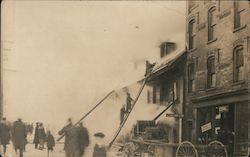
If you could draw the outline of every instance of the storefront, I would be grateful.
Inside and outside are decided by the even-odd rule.
[[[228,153],[229,157],[240,156],[244,156],[248,154],[248,113],[248,102],[242,102],[238,103],[226,104],[217,105],[202,107],[197,108],[197,125],[196,129],[197,134],[196,139],[198,144],[207,144],[212,141],[217,140],[221,142],[227,146]]]

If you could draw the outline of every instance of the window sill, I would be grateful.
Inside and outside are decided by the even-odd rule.
[[[234,27],[233,33],[234,33],[243,29],[246,28],[246,25],[242,26],[239,27],[235,28]]]
[[[207,87],[205,91],[208,92],[216,90],[216,88],[214,87],[209,87],[208,89]]]
[[[210,40],[206,43],[208,44],[212,43],[218,40],[217,39],[217,38]]]
[[[235,86],[245,84],[245,81],[243,80],[239,81],[236,81],[232,83],[232,86]]]
[[[189,52],[193,52],[197,50],[197,48],[193,48],[188,50]]]

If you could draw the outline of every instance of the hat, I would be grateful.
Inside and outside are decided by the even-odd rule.
[[[99,133],[95,133],[94,136],[102,138],[106,137],[105,136],[102,132],[97,132]]]

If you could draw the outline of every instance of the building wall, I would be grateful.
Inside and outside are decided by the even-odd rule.
[[[245,100],[248,104],[249,93],[249,88],[250,80],[249,82],[250,70],[249,66],[250,60],[250,17],[249,19],[250,11],[250,4],[248,0],[239,1],[238,4],[242,9],[241,16],[242,27],[234,30],[235,14],[235,7],[236,2],[232,1],[215,1],[191,1],[187,2],[186,29],[186,42],[189,43],[189,30],[188,25],[191,20],[195,20],[194,27],[194,48],[188,48],[187,63],[187,67],[190,63],[194,63],[194,90],[190,93],[186,88],[186,95],[185,126],[187,131],[191,121],[192,135],[191,139],[186,136],[187,140],[196,141],[197,129],[196,123],[197,119],[197,106],[200,107],[214,103],[214,105],[229,101],[237,103],[237,102]],[[235,82],[233,78],[234,73],[233,50],[238,45],[243,45],[244,66],[243,69],[244,77],[242,81]],[[207,83],[207,58],[214,55],[215,59],[215,77],[216,82],[214,87],[208,88]],[[215,16],[214,20],[215,26],[215,37],[213,41],[208,42],[208,11],[215,6]],[[218,98],[218,101],[214,101],[210,100],[209,102],[204,99],[203,102],[195,102],[196,99],[202,99],[207,97],[218,96],[226,93],[233,92],[237,93],[237,91],[246,91],[240,96],[230,99],[223,100]],[[188,84],[188,80],[187,78],[186,84]],[[188,73],[185,74],[188,78]]]

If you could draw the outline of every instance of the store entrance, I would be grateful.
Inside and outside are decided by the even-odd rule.
[[[206,107],[197,109],[197,131],[198,135],[197,142],[200,144],[208,145],[207,144],[212,141],[217,140],[221,142],[228,147],[228,151],[229,157],[233,155],[234,145],[234,127],[235,129],[234,123],[235,125],[234,119],[235,111],[235,107],[234,103],[229,105],[225,105]]]

